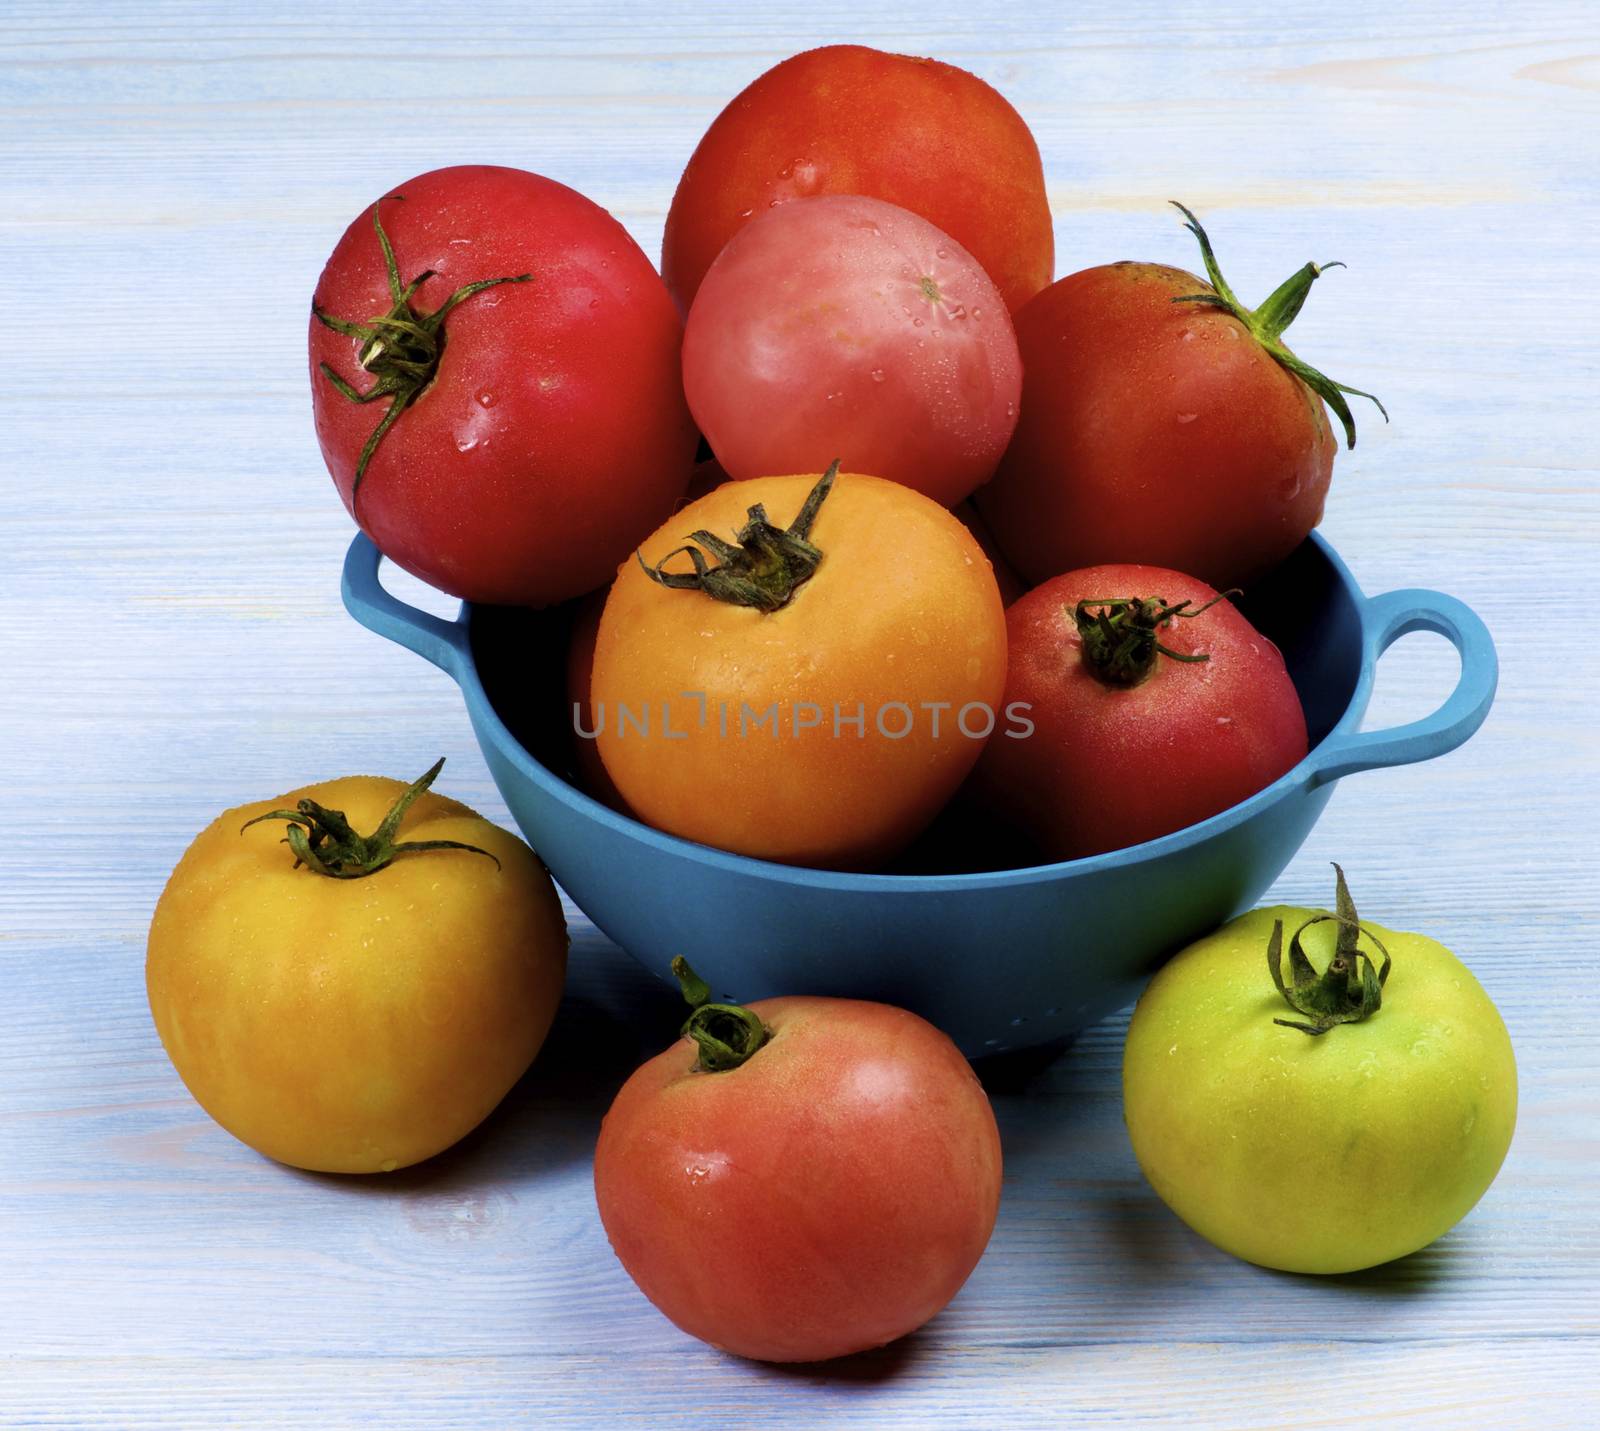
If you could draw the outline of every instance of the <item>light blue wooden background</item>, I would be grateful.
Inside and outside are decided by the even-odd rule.
[[[1594,1426],[1600,1382],[1600,1040],[1593,1023],[1597,901],[1595,571],[1600,16],[1593,5],[1115,3],[744,6],[75,4],[9,0],[0,9],[0,267],[8,299],[0,375],[0,735],[0,1424],[66,1426],[623,1425]],[[1366,913],[1441,936],[1469,961],[1504,1010],[1522,1061],[1522,1124],[1501,1180],[1460,1230],[1405,1263],[1326,1283],[1275,1275],[1228,1260],[1177,1225],[1141,1183],[1119,1119],[1117,1018],[1025,1086],[996,1093],[1008,1166],[1000,1227],[986,1260],[949,1312],[901,1346],[833,1368],[786,1371],[733,1362],[682,1337],[641,1300],[610,1255],[590,1202],[589,1155],[599,1116],[626,1070],[672,1026],[672,1004],[577,917],[570,1004],[541,1062],[482,1133],[431,1165],[374,1183],[300,1175],[257,1159],[198,1113],[160,1052],[143,1000],[143,932],[165,872],[220,807],[348,770],[413,775],[444,752],[447,790],[503,817],[451,686],[345,618],[335,592],[348,527],[313,443],[303,366],[307,300],[324,256],[352,213],[414,172],[460,160],[521,164],[571,183],[613,209],[653,255],[676,174],[705,123],[740,86],[787,52],[846,37],[951,59],[999,84],[1037,130],[1057,219],[1058,273],[1125,256],[1193,264],[1190,242],[1162,201],[1182,197],[1206,217],[1236,288],[1259,297],[1302,260],[1342,258],[1295,328],[1298,348],[1337,377],[1382,393],[1395,417],[1339,461],[1326,529],[1369,589],[1433,584],[1470,600],[1498,635],[1505,669],[1498,707],[1471,746],[1437,764],[1351,779],[1275,895],[1322,903],[1331,857],[1346,863]],[[1416,637],[1388,659],[1370,726],[1428,710],[1454,677],[1441,643]]]

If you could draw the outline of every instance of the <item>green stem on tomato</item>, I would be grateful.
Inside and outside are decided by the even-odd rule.
[[[1234,592],[1224,592],[1192,610],[1190,600],[1168,604],[1161,598],[1087,598],[1077,602],[1072,614],[1080,637],[1081,657],[1088,669],[1105,684],[1120,688],[1134,688],[1149,677],[1160,654],[1183,663],[1201,663],[1209,660],[1209,653],[1184,654],[1170,648],[1160,641],[1158,631],[1176,619],[1194,619]]]
[[[747,520],[731,544],[705,529],[691,533],[687,544],[668,553],[652,565],[636,554],[640,566],[651,579],[668,588],[695,590],[722,602],[771,612],[783,607],[815,572],[825,554],[809,541],[810,528],[832,488],[841,464],[836,458],[812,489],[794,521],[786,529],[773,526],[760,502],[747,508]],[[681,554],[689,555],[693,571],[663,571],[664,563]],[[717,566],[710,565],[700,547],[717,558]]]
[[[671,969],[693,1010],[680,1032],[695,1041],[699,1050],[698,1068],[708,1072],[725,1072],[739,1067],[757,1052],[772,1035],[754,1012],[740,1005],[711,1002],[711,988],[694,971],[684,957],[673,958]]]
[[[484,280],[460,286],[432,313],[420,313],[411,306],[412,297],[435,272],[428,269],[402,286],[398,264],[380,217],[381,202],[403,200],[403,195],[391,193],[373,205],[373,222],[385,263],[392,305],[388,312],[363,321],[341,319],[329,314],[313,302],[312,313],[325,327],[363,343],[357,354],[357,364],[377,380],[363,392],[323,361],[318,370],[342,396],[359,405],[390,398],[389,407],[364,444],[357,461],[352,488],[352,503],[356,500],[370,460],[390,428],[427,387],[436,373],[444,342],[443,321],[454,308],[476,294],[499,284],[530,282],[532,273]]]
[[[342,879],[360,878],[377,873],[402,853],[447,849],[464,850],[489,857],[500,868],[498,857],[477,846],[450,840],[396,841],[399,826],[412,803],[429,788],[445,764],[443,756],[400,795],[374,834],[364,836],[355,831],[342,811],[327,808],[310,799],[301,799],[294,810],[275,810],[248,820],[239,832],[270,819],[289,822],[285,841],[295,856],[294,869],[302,866],[319,875]]]
[[[1283,923],[1275,920],[1267,952],[1270,973],[1280,996],[1307,1021],[1276,1018],[1273,1022],[1318,1037],[1338,1024],[1364,1021],[1379,1010],[1392,959],[1382,942],[1361,924],[1341,867],[1336,862],[1336,913],[1315,915],[1298,927],[1289,944],[1290,982],[1286,983],[1282,973]],[[1319,976],[1301,946],[1301,936],[1308,928],[1323,922],[1336,922],[1338,929],[1334,954],[1324,972]],[[1382,955],[1382,966],[1375,966],[1370,955],[1356,946],[1363,932]]]
[[[1240,301],[1221,274],[1207,234],[1195,215],[1184,204],[1169,200],[1186,218],[1185,226],[1196,237],[1213,292],[1173,297],[1174,303],[1194,303],[1223,309],[1239,320],[1276,362],[1312,389],[1339,417],[1350,449],[1357,441],[1354,419],[1344,393],[1372,400],[1387,423],[1388,413],[1376,395],[1335,382],[1301,360],[1283,343],[1281,336],[1300,311],[1314,281],[1327,269],[1345,266],[1340,262],[1306,263],[1279,286],[1258,308],[1251,310]]]

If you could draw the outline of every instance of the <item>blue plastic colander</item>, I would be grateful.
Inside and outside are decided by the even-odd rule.
[[[1406,589],[1366,598],[1330,545],[1315,533],[1271,577],[1257,584],[1240,606],[1281,649],[1305,709],[1312,749],[1290,772],[1240,805],[1162,839],[1088,859],[979,873],[854,874],[785,866],[722,852],[656,831],[594,801],[558,772],[570,769],[571,736],[562,678],[568,615],[468,605],[450,622],[396,600],[379,582],[380,553],[364,535],[353,539],[343,573],[344,604],[361,624],[431,661],[457,681],[486,761],[515,820],[563,888],[603,932],[664,980],[673,955],[685,952],[719,995],[745,1000],[794,992],[878,999],[911,1008],[947,1031],[970,1057],[1061,1040],[1131,1000],[1164,957],[1257,901],[1303,843],[1340,777],[1364,770],[1431,759],[1459,747],[1482,724],[1494,696],[1498,665],[1490,634],[1472,609],[1448,595]],[[1422,629],[1450,639],[1461,657],[1460,681],[1435,714],[1392,730],[1360,732],[1379,657],[1399,637]]]

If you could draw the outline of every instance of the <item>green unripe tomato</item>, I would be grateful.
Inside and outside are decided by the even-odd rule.
[[[1315,1035],[1274,1021],[1308,1022],[1275,986],[1267,957],[1275,923],[1282,921],[1282,948],[1308,920],[1324,915],[1301,935],[1302,949],[1320,974],[1334,957],[1341,924],[1322,912],[1281,906],[1249,912],[1182,951],[1157,974],[1136,1007],[1126,1041],[1123,1071],[1125,1116],[1136,1157],[1155,1191],[1190,1227],[1219,1247],[1253,1263],[1288,1271],[1329,1274],[1363,1269],[1415,1252],[1447,1232],[1477,1203],[1501,1167],[1515,1125],[1517,1082],[1511,1039],[1496,1008],[1468,969],[1439,942],[1362,921],[1358,945],[1377,971],[1385,948],[1393,960],[1376,1010]],[[1291,966],[1282,969],[1294,995]]]

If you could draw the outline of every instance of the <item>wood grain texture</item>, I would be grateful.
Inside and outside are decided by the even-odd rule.
[[[0,408],[6,561],[0,568],[0,826],[0,1426],[883,1426],[1578,1427],[1600,1420],[1600,1043],[1580,990],[1595,969],[1599,666],[1583,606],[1600,540],[1600,476],[1592,414],[1600,368],[1587,289],[1600,231],[1600,19],[1583,0],[1506,7],[1451,4],[934,4],[883,14],[839,3],[387,6],[8,3],[0,13],[0,263],[12,299]],[[682,1337],[642,1301],[610,1255],[592,1208],[588,1155],[610,1093],[673,1022],[673,1001],[574,912],[572,989],[547,1052],[485,1128],[433,1164],[372,1183],[298,1174],[259,1160],[200,1114],[165,1061],[143,1003],[143,935],[164,875],[192,835],[221,807],[351,769],[411,774],[445,753],[447,791],[505,819],[449,682],[343,615],[336,580],[349,528],[315,450],[303,373],[307,295],[349,215],[412,172],[465,160],[517,163],[563,179],[611,207],[653,255],[677,171],[720,104],[784,53],[840,38],[942,56],[999,84],[1036,128],[1057,220],[1058,273],[1124,256],[1194,265],[1168,196],[1199,209],[1241,294],[1261,295],[1306,257],[1343,259],[1296,324],[1297,347],[1330,373],[1384,395],[1394,423],[1360,412],[1361,445],[1340,458],[1325,529],[1369,590],[1432,585],[1472,602],[1496,634],[1504,664],[1499,702],[1480,736],[1444,761],[1349,779],[1273,897],[1320,904],[1334,857],[1385,923],[1432,931],[1466,957],[1506,1014],[1523,1071],[1520,1130],[1501,1179],[1457,1232],[1400,1265],[1321,1283],[1235,1263],[1186,1232],[1143,1185],[1121,1126],[1116,1076],[1124,1020],[1110,1019],[1049,1067],[993,1075],[1008,1165],[1002,1219],[989,1255],[947,1314],[899,1347],[828,1368],[786,1371],[733,1362]],[[1369,728],[1430,710],[1455,674],[1443,643],[1416,636],[1387,658]]]

